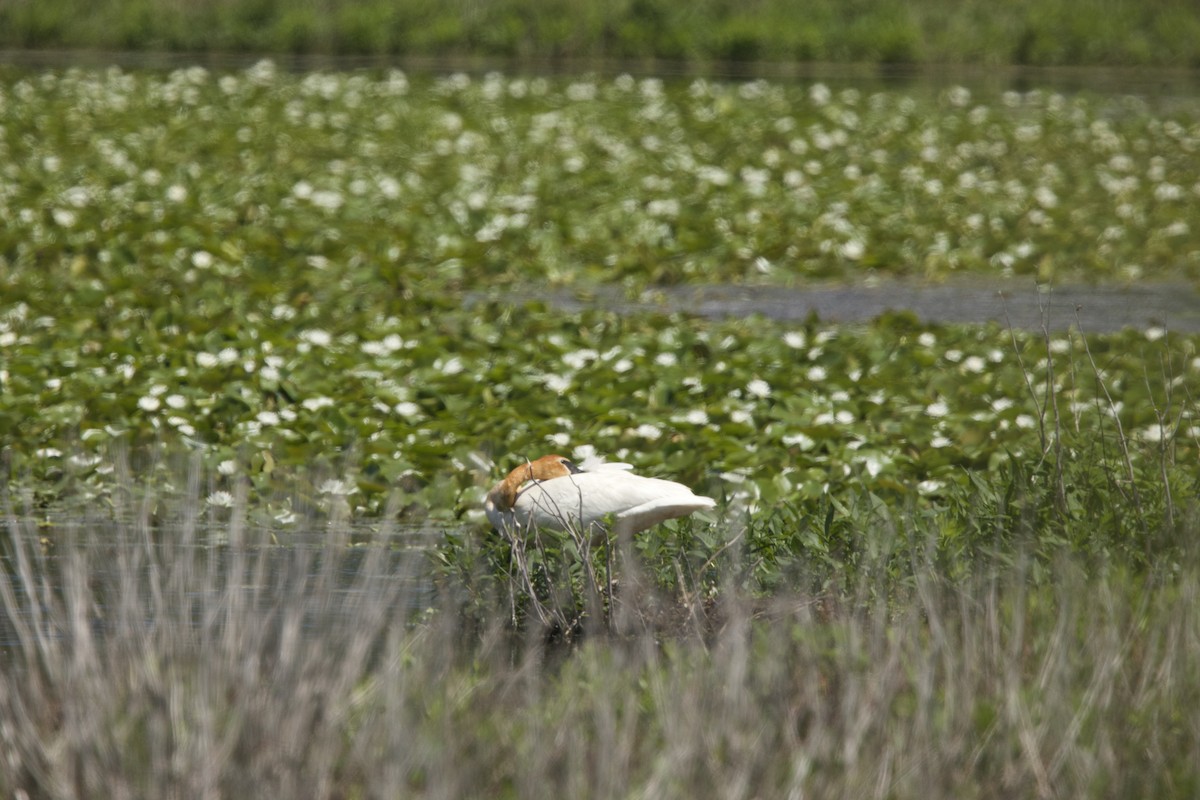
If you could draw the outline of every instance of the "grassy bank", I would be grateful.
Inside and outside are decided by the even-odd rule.
[[[785,0],[769,0],[743,7],[715,0],[682,5],[664,0],[541,0],[537,3],[458,0],[443,2],[372,0],[295,3],[267,0],[179,2],[172,0],[105,1],[80,5],[66,0],[17,0],[0,5],[0,47],[140,49],[425,56],[476,56],[523,59],[665,59],[706,64],[725,61],[825,61],[1062,65],[1104,65],[1196,67],[1200,62],[1200,15],[1187,0],[1170,0],[1149,5],[1131,0],[1104,0],[1004,3],[876,0],[854,3],[820,0],[798,6]]]

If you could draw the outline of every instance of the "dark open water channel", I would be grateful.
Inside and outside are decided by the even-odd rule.
[[[866,323],[887,312],[911,312],[922,320],[934,323],[978,324],[993,323],[1024,330],[1057,332],[1074,328],[1085,333],[1110,333],[1127,327],[1144,330],[1155,326],[1179,333],[1200,333],[1200,294],[1187,284],[1156,284],[1121,286],[1068,286],[1042,289],[1030,283],[1021,285],[962,282],[930,285],[890,281],[872,285],[789,288],[761,286],[682,286],[653,289],[633,298],[620,289],[605,287],[582,291],[554,291],[522,295],[473,293],[467,296],[468,306],[490,299],[515,304],[538,300],[566,312],[594,308],[624,313],[681,312],[710,318],[760,315],[777,320],[801,322],[813,317],[829,323]]]

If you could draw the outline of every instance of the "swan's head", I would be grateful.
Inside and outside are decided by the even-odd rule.
[[[546,455],[535,460],[526,462],[513,470],[489,492],[487,502],[494,508],[501,511],[509,511],[514,507],[520,487],[527,482],[549,480],[581,472],[575,464],[565,457],[558,455]]]

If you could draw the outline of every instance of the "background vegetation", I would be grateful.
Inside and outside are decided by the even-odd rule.
[[[0,6],[0,46],[31,48],[83,48],[343,54],[378,56],[478,56],[511,59],[664,59],[701,65],[730,61],[851,61],[883,63],[1200,66],[1200,16],[1189,0],[1142,3],[1135,0],[1023,0],[1009,3],[879,0],[813,0],[801,4],[780,0],[742,4],[713,0],[684,4],[663,0],[543,0],[533,3],[515,1],[327,0],[296,3],[279,0],[105,0],[81,5],[69,0],[9,0]]]

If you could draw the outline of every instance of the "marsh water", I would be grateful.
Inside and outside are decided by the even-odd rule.
[[[302,636],[322,638],[360,624],[360,616],[383,605],[402,618],[418,614],[435,602],[434,571],[428,555],[445,531],[429,527],[386,533],[344,528],[334,531],[318,526],[281,535],[248,536],[250,543],[228,545],[228,522],[199,526],[186,531],[172,524],[149,529],[108,522],[63,520],[32,525],[10,520],[0,546],[0,651],[35,650],[34,643],[78,638],[83,627],[93,636],[152,637],[161,625],[180,626],[206,638],[232,613],[265,629],[277,629],[288,623]]]
[[[469,305],[492,299],[507,303],[540,301],[566,312],[597,308],[624,313],[687,313],[710,318],[758,315],[782,321],[802,322],[812,317],[828,323],[863,323],[889,312],[909,312],[925,322],[968,324],[996,323],[1014,329],[1060,331],[1074,328],[1085,333],[1110,333],[1126,328],[1146,329],[1154,326],[1181,333],[1200,333],[1200,294],[1186,284],[1157,284],[1110,286],[1038,286],[1032,281],[1013,281],[1004,284],[975,281],[929,284],[897,281],[801,287],[751,286],[678,286],[657,288],[633,297],[616,288],[501,295],[471,294],[466,298]]]

